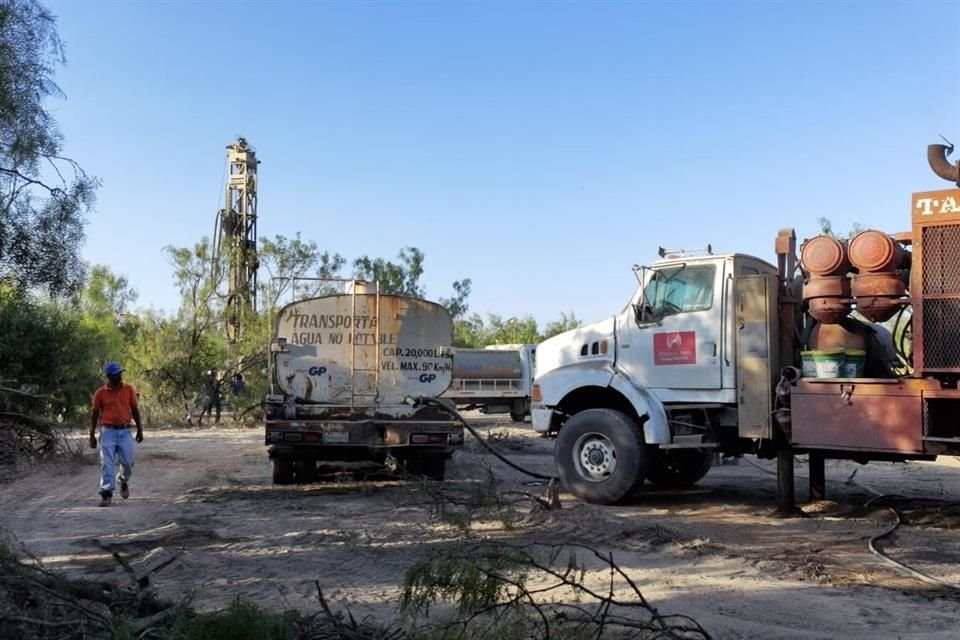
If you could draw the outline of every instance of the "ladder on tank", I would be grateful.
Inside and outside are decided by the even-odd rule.
[[[375,318],[376,326],[373,333],[374,337],[372,346],[365,344],[358,347],[357,338],[358,331],[356,326],[352,326],[351,347],[351,387],[350,406],[352,410],[358,407],[372,407],[377,406],[379,397],[381,354],[379,336],[381,322],[380,313],[380,286],[379,281],[375,281],[373,318]],[[370,283],[353,280],[351,287],[352,321],[357,319],[357,305],[358,285],[365,289]],[[373,368],[366,367],[358,367],[358,350],[363,350],[373,348]],[[372,384],[372,394],[369,388],[358,390],[357,379],[359,375],[364,378],[366,384]],[[369,363],[370,358],[365,358],[363,364]],[[371,295],[365,291],[359,295]]]

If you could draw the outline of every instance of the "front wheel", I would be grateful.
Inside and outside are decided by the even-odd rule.
[[[633,418],[621,412],[609,409],[589,409],[576,414],[560,429],[555,448],[555,459],[560,479],[566,488],[577,497],[588,502],[598,504],[610,504],[618,502],[632,494],[643,483],[649,465],[650,450],[644,441],[642,429]]]

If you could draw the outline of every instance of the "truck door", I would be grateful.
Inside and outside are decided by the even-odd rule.
[[[650,270],[642,290],[620,318],[617,366],[626,371],[650,388],[677,390],[712,390],[721,388],[723,293],[724,261],[719,260],[708,263],[682,263],[658,266]]]

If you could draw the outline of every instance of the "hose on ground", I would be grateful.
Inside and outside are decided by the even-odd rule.
[[[893,533],[902,523],[902,519],[898,510],[889,505],[885,507],[895,516],[895,522],[886,530],[871,537],[868,541],[868,548],[873,555],[920,580],[940,586],[960,590],[960,585],[951,583],[917,570],[888,556],[875,546],[876,541],[886,537]],[[882,494],[870,499],[864,505],[868,507],[880,500],[899,496]]]
[[[452,413],[468,432],[472,434],[480,443],[485,448],[492,454],[500,460],[512,468],[524,474],[534,478],[551,481],[559,479],[555,476],[542,474],[526,469],[510,460],[498,451],[479,433],[475,429],[456,409],[443,402],[431,397],[420,397],[415,400],[419,403],[437,407]]]
[[[898,510],[888,505],[886,507],[895,517],[894,524],[882,532],[871,536],[868,541],[868,550],[876,557],[920,580],[943,587],[960,590],[960,585],[951,583],[922,572],[892,558],[876,547],[876,542],[892,534],[902,523],[902,517]],[[884,494],[866,485],[853,481],[853,474],[846,480],[845,484],[856,486],[875,496],[867,501],[863,506],[868,507],[884,499],[905,497],[894,494]],[[766,473],[775,474],[777,473],[747,459],[748,463]]]

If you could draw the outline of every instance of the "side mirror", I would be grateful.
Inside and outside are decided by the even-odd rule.
[[[644,325],[659,322],[660,318],[655,311],[656,304],[659,294],[661,283],[659,279],[650,280],[653,285],[651,293],[651,300],[647,296],[648,290],[644,288],[639,302],[633,305],[634,309],[635,320],[638,325]]]
[[[633,305],[635,319],[636,325],[641,325],[650,324],[658,322],[661,319],[656,315],[651,307],[644,301],[642,301]]]

